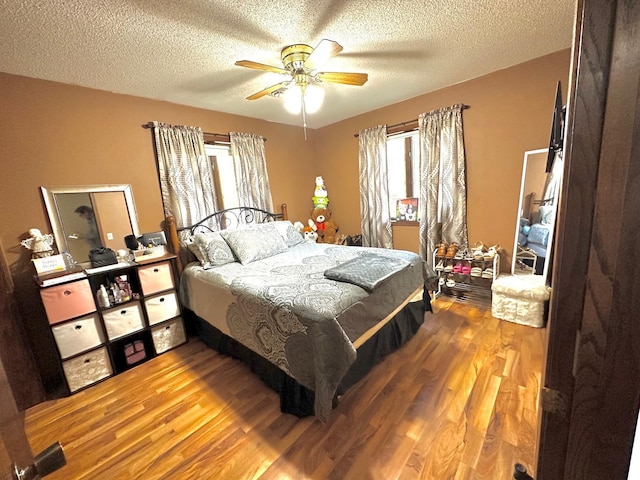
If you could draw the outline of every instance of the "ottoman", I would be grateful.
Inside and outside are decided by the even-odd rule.
[[[544,320],[545,302],[549,299],[551,290],[546,284],[543,276],[530,274],[531,275],[501,275],[492,283],[492,315],[497,318],[534,327],[544,327]]]

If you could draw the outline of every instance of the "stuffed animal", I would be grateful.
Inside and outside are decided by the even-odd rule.
[[[302,232],[306,241],[317,242],[318,238],[318,233],[313,228],[309,226],[304,226]]]
[[[336,234],[339,228],[337,223],[331,218],[332,214],[330,209],[327,207],[315,207],[311,213],[311,218],[315,223],[318,235],[318,241],[322,243],[334,243]]]
[[[294,223],[294,227],[302,234],[305,240],[310,241],[316,242],[318,238],[318,235],[316,230],[317,228],[313,220],[309,219],[308,221],[308,225],[304,226],[301,222],[297,221]]]
[[[328,206],[329,201],[327,192],[324,183],[323,176],[317,176],[315,181],[316,185],[314,193],[312,200],[315,208],[321,207],[323,208]]]

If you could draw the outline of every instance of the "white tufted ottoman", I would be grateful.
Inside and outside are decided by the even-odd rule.
[[[492,315],[497,318],[534,327],[544,327],[544,311],[545,301],[549,299],[551,288],[545,285],[543,276],[537,275],[501,275],[492,283]]]

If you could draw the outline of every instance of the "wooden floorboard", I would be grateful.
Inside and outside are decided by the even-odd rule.
[[[212,351],[197,339],[118,376],[71,396],[37,405],[26,412],[26,430],[34,453],[59,440],[63,444],[69,464],[47,479],[127,479],[398,479],[467,480],[472,479],[511,480],[514,462],[521,462],[533,472],[538,399],[542,364],[543,330],[497,320],[487,310],[439,299],[416,336],[400,350],[386,358],[342,397],[327,424],[312,418],[299,419],[279,411],[279,398],[241,363]]]

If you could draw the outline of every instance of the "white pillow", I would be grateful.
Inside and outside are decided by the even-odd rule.
[[[187,244],[187,247],[188,251],[192,253],[200,263],[204,265],[207,261],[204,256],[199,246],[194,242]]]
[[[193,245],[197,247],[189,247],[192,252],[198,257],[197,249],[199,250],[201,258],[199,258],[204,269],[208,269],[230,263],[237,261],[236,260],[229,246],[219,232],[209,232],[207,233],[199,233],[195,235]]]
[[[280,233],[288,247],[291,247],[300,244],[304,242],[304,238],[301,232],[295,229],[295,228],[291,222],[287,220],[283,221],[276,221],[264,224],[262,225],[274,225],[277,231]]]
[[[222,230],[221,235],[227,243],[237,258],[243,265],[275,255],[286,251],[288,247],[283,237],[277,230],[275,226],[270,223],[230,230]]]
[[[543,205],[539,207],[540,217],[540,223],[545,224],[551,224],[553,219],[554,207],[551,205]]]

